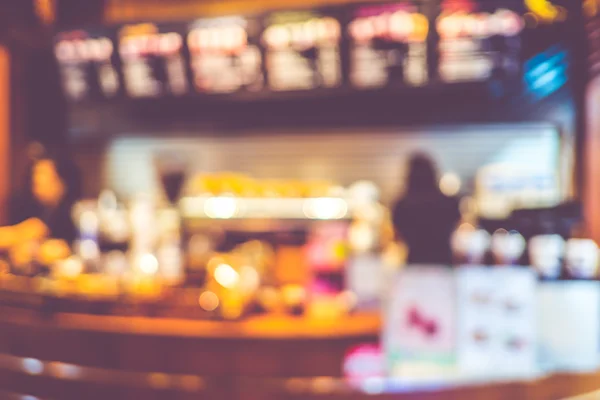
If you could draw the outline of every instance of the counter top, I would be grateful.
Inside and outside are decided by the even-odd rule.
[[[61,313],[52,314],[51,319],[41,319],[38,311],[2,306],[0,310],[0,320],[10,323],[32,325],[51,324],[62,329],[134,334],[139,335],[234,339],[330,339],[379,335],[381,322],[379,313],[358,313],[331,319],[313,319],[306,317],[295,317],[283,315],[268,315],[252,317],[238,321],[191,320],[139,317],[94,315]]]

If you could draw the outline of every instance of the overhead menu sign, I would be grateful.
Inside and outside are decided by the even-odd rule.
[[[320,88],[333,88],[341,85],[342,79],[340,47],[341,31],[341,24],[335,17],[319,12],[282,12],[271,14],[266,18],[262,41],[265,48],[268,86],[272,91],[289,91],[308,90]]]
[[[125,25],[119,32],[119,54],[121,59],[125,91],[128,96],[135,98],[149,98],[167,95],[183,95],[189,91],[186,73],[186,65],[183,55],[183,38],[181,33],[167,28],[160,28],[153,24]]]
[[[191,58],[191,66],[195,89],[201,93],[229,93],[242,90],[257,91],[263,88],[264,83],[262,67],[263,66],[261,50],[259,46],[260,36],[260,25],[259,21],[242,17],[233,16],[228,17],[198,20],[191,25],[187,38],[187,42]]]
[[[414,0],[388,0],[384,3],[352,5],[317,10],[273,12],[259,17],[229,16],[210,18],[170,25],[147,23],[125,25],[114,31],[108,29],[102,34],[86,31],[62,32],[55,41],[55,53],[60,65],[65,93],[71,100],[110,99],[122,94],[133,99],[212,94],[296,92],[314,92],[341,89],[346,93],[347,86],[359,90],[393,89],[394,93],[402,93],[404,88],[425,86],[431,83],[451,84],[490,82],[495,96],[518,91],[523,85],[537,99],[554,92],[567,82],[571,52],[578,47],[573,45],[573,10],[565,5],[569,0],[554,0],[543,7],[538,2],[519,0],[439,0],[435,12],[431,3]],[[592,72],[600,71],[596,37],[600,35],[597,13],[589,2],[587,26],[592,50],[589,55]]]
[[[517,77],[520,72],[520,63],[521,39],[519,35],[525,26],[521,14],[507,8],[502,8],[502,2],[494,3],[475,2],[463,0],[447,0],[442,3],[442,10],[436,21],[436,29],[439,36],[438,49],[439,58],[438,67],[439,78],[444,82],[463,82],[484,81],[494,78]]]
[[[408,2],[381,5],[373,5],[358,7],[352,11],[352,18],[347,28],[350,41],[350,81],[353,86],[359,88],[378,88],[388,86],[421,86],[428,82],[427,50],[426,43],[429,30],[429,21],[416,5]]]
[[[113,42],[109,37],[102,35],[95,35],[91,33],[82,31],[64,32],[58,36],[55,42],[54,52],[59,64],[64,92],[70,101],[80,101],[88,99],[95,99],[112,98],[118,93],[120,85],[119,79],[113,61],[114,47]]]

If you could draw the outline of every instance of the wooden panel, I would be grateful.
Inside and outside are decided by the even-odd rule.
[[[586,114],[588,118],[586,130],[584,154],[584,180],[583,189],[585,213],[587,224],[587,230],[590,235],[596,242],[600,243],[600,167],[600,112],[600,76],[590,83],[588,90],[586,106],[587,110]]]
[[[0,223],[5,223],[7,219],[7,204],[10,188],[10,164],[11,163],[10,150],[10,59],[9,53],[6,47],[0,46]]]

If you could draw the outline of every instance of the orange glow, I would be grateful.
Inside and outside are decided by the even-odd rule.
[[[429,28],[429,23],[427,19],[424,15],[416,13],[411,13],[400,10],[393,13],[384,13],[379,15],[355,19],[348,27],[351,36],[358,42],[367,42],[376,38],[388,38],[399,42],[408,41],[425,41]]]

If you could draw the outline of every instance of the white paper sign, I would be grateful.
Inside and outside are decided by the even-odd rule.
[[[457,270],[458,346],[458,360],[461,371],[468,374],[501,375],[519,376],[535,371],[536,365],[536,277],[532,270],[521,268],[473,268]]]
[[[436,370],[453,367],[455,362],[455,349],[456,337],[455,282],[453,272],[446,267],[429,266],[408,267],[397,276],[386,312],[383,339],[388,365],[391,375],[400,375],[409,370]]]

